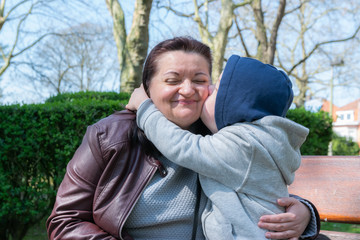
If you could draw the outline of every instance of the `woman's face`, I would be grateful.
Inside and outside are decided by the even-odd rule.
[[[151,80],[149,88],[150,96],[155,105],[165,116],[168,119],[184,129],[189,128],[200,116],[203,104],[208,95],[208,86],[210,82],[209,64],[205,58],[199,54],[193,53],[186,53],[183,51],[171,51],[160,55],[157,60],[156,67],[156,72]]]

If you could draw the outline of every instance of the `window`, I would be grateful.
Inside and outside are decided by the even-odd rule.
[[[337,116],[337,121],[341,122],[346,121],[354,121],[354,111],[352,110],[348,110],[350,111],[340,111],[336,112]]]

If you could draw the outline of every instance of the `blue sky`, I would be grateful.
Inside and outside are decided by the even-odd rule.
[[[28,29],[35,31],[39,29],[46,29],[49,25],[55,28],[65,28],[74,23],[79,23],[87,21],[98,23],[112,27],[111,17],[103,0],[95,0],[91,2],[96,6],[88,7],[75,1],[65,1],[67,4],[59,4],[55,6],[56,11],[63,13],[55,19],[49,18],[44,22],[42,13],[39,17],[34,17],[28,21]],[[194,23],[183,18],[174,18],[172,14],[168,13],[164,10],[152,12],[151,18],[150,35],[150,41],[149,46],[151,47],[161,40],[176,35],[198,35],[197,28]],[[9,69],[3,77],[0,83],[0,87],[3,91],[4,98],[0,102],[12,104],[16,102],[23,103],[41,102],[45,98],[39,96],[32,85],[18,79],[14,79],[14,69]],[[360,97],[360,88],[351,88],[335,87],[334,94],[334,104],[341,106],[346,104]],[[126,18],[127,28],[129,29],[131,25],[131,16],[134,6],[134,0],[126,0],[121,2]],[[6,43],[5,39],[11,40],[14,35],[14,25],[10,23],[6,25],[0,34],[1,43]],[[103,90],[118,90],[118,83],[114,84],[113,80],[106,85]],[[327,90],[323,90],[316,95],[319,97],[329,98],[331,90]],[[322,78],[329,79],[331,76],[325,73]],[[161,27],[163,22],[167,23],[169,27]],[[315,91],[319,91],[320,87],[313,87]],[[46,97],[46,88],[42,91]],[[72,20],[63,21],[67,18]],[[176,3],[179,1],[171,1]]]

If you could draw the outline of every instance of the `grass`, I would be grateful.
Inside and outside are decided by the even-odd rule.
[[[359,233],[360,233],[360,224],[353,224],[339,223],[321,222],[321,230],[335,231],[342,232]]]

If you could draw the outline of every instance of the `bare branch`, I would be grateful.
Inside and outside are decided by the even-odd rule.
[[[204,2],[205,14],[205,25],[208,30],[209,22],[209,18],[208,5],[209,1],[207,0]]]
[[[65,34],[51,33],[47,33],[43,35],[23,49],[15,54],[12,55],[12,57],[16,57],[26,51],[33,47],[45,38],[49,36],[65,36]]]
[[[310,0],[305,0],[303,1],[296,7],[292,9],[289,9],[291,10],[285,12],[284,15],[292,14],[294,12],[298,10],[304,5],[305,5],[305,4],[310,2]]]
[[[193,19],[198,25],[201,38],[202,38],[202,40],[208,44],[209,44],[209,40],[213,38],[212,37],[205,25],[203,23],[200,17],[199,12],[199,6],[197,4],[197,0],[193,0],[195,12],[195,15]]]
[[[5,4],[6,0],[1,0],[0,11],[0,17],[3,17],[4,16]]]
[[[280,0],[280,3],[278,9],[277,16],[271,31],[270,41],[269,46],[270,44],[268,51],[269,51],[268,56],[268,63],[273,64],[274,60],[277,39],[279,27],[281,23],[284,16],[285,8],[286,4],[286,0]]]
[[[176,10],[169,6],[160,6],[157,8],[163,8],[173,13],[178,16],[187,18],[191,18],[196,14],[194,13],[186,14],[182,12]]]
[[[252,0],[248,0],[241,3],[237,4],[235,4],[233,5],[233,9],[234,9],[248,5],[252,3],[254,1]]]
[[[236,17],[234,17],[234,20],[237,31],[240,38],[241,43],[244,49],[245,53],[247,57],[251,57],[250,53],[249,52],[243,36],[242,34],[242,30],[241,30]]]
[[[5,17],[4,14],[6,0],[2,0],[1,4],[0,13],[0,29],[1,31],[2,27],[8,18],[11,13],[18,7],[22,5],[24,3],[29,1],[30,0],[25,0],[21,2],[20,2],[12,7],[7,13]],[[32,5],[31,9],[33,7]]]
[[[186,14],[175,9],[170,6],[164,6],[166,5],[161,6],[157,5],[157,8],[161,9],[162,8],[163,8],[171,12],[180,17],[190,18],[194,18],[195,14],[196,13],[192,13]],[[209,3],[215,2],[219,0],[208,0],[198,5],[197,5],[199,10],[200,9],[203,7],[205,7],[206,8]],[[159,5],[160,0],[159,2],[157,2]]]
[[[4,61],[4,65],[1,66],[0,71],[0,77],[10,65],[11,59],[13,57],[13,53],[17,44],[19,37],[20,32],[20,28],[22,24],[29,15],[31,13],[32,7],[31,7],[27,13],[20,21],[17,27],[15,40],[9,53],[7,57],[5,57]]]
[[[319,47],[327,44],[343,42],[348,41],[355,38],[357,34],[360,30],[360,24],[354,33],[354,34],[349,37],[341,39],[326,41],[319,43],[316,44],[313,48],[304,58],[299,61],[294,65],[293,66],[288,72],[290,75],[291,73],[291,72],[301,64],[305,62]]]

